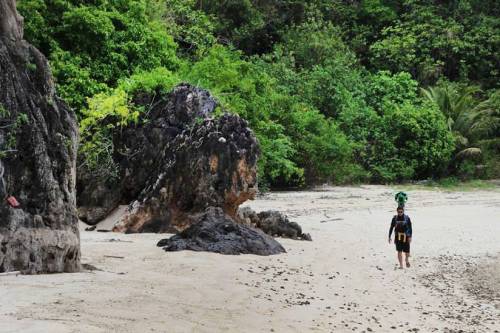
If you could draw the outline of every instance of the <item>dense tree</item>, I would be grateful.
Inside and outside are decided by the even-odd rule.
[[[290,0],[228,0],[224,1],[210,0],[198,0],[198,8],[216,17],[217,27],[216,35],[221,43],[231,43],[233,44],[248,54],[262,54],[270,51],[274,43],[280,40],[281,32],[283,28],[292,24],[300,22],[304,16],[305,5],[302,1]]]
[[[195,58],[203,55],[205,51],[215,45],[217,41],[215,34],[216,24],[215,18],[198,9],[199,7],[196,0],[149,0],[147,3],[147,12],[150,19],[162,22],[165,26],[167,33],[174,37],[174,39],[183,55]]]
[[[249,121],[260,142],[262,154],[259,164],[259,174],[262,185],[302,185],[321,181],[340,182],[372,181],[387,182],[455,175],[496,177],[500,168],[500,114],[499,82],[500,10],[498,1],[461,0],[453,1],[421,0],[372,0],[354,1],[328,0],[286,1],[236,0],[18,0],[19,9],[24,16],[26,37],[49,57],[59,93],[79,114],[82,142],[80,153],[88,167],[107,177],[113,177],[110,132],[112,128],[136,121],[143,110],[130,102],[139,91],[165,93],[182,80],[208,89],[219,101],[220,111],[237,113]]]

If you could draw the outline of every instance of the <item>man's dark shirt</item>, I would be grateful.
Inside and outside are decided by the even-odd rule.
[[[405,218],[404,219],[405,215],[401,216],[395,215],[392,220],[389,232],[389,239],[391,236],[394,228],[395,230],[395,235],[399,232],[405,233],[408,237],[412,237],[412,227],[410,218],[406,214],[406,223],[404,222]]]

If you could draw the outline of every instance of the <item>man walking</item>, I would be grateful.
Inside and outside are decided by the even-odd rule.
[[[394,229],[395,235],[395,243],[398,259],[400,265],[399,269],[403,269],[403,252],[405,253],[405,257],[406,267],[409,268],[410,266],[409,258],[410,254],[410,246],[412,235],[412,227],[410,218],[404,212],[404,207],[397,207],[397,214],[392,218],[391,225],[389,231],[389,237],[388,241],[391,243],[391,236]]]

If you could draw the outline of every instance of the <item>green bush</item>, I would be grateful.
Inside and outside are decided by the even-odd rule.
[[[382,115],[367,107],[360,112],[349,110],[339,116],[340,126],[350,139],[357,143],[354,148],[357,161],[366,171],[370,180],[374,182],[390,182],[414,179],[423,179],[444,174],[450,161],[453,150],[453,138],[447,127],[444,117],[435,106],[430,104],[416,105],[405,103],[401,105],[387,104]]]
[[[384,110],[391,107],[391,105],[399,105],[407,102],[412,103],[418,103],[418,82],[412,79],[411,74],[404,72],[400,72],[393,75],[387,71],[381,71],[368,76],[366,87],[366,104],[375,109],[380,114],[384,113]]]
[[[178,84],[181,82],[180,77],[176,74],[167,69],[162,67],[158,67],[150,71],[140,71],[128,78],[122,79],[119,82],[118,87],[129,94],[133,94],[139,92],[151,93],[155,91],[160,91],[167,92],[173,89]]]
[[[412,167],[413,171],[411,174],[401,175],[408,180],[412,178],[423,179],[433,176],[438,176],[444,173],[450,161],[454,149],[453,138],[447,127],[444,116],[440,112],[434,105],[427,103],[417,106],[405,103],[400,107],[395,107],[384,114],[383,118],[383,122],[386,127],[386,135],[394,137],[394,145],[397,149],[396,153],[399,158],[406,167]]]

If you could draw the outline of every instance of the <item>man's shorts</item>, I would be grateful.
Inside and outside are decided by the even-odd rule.
[[[402,252],[409,253],[410,251],[410,244],[409,242],[405,242],[395,241],[396,249],[398,252]]]

